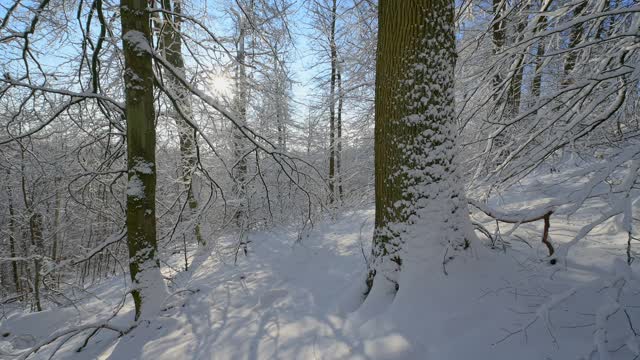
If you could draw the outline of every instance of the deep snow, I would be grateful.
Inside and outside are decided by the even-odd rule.
[[[123,337],[117,338],[115,332],[102,329],[81,352],[76,352],[89,332],[76,336],[62,346],[55,355],[56,359],[445,359],[608,359],[593,351],[599,346],[608,347],[610,359],[635,359],[638,349],[638,339],[632,331],[640,331],[640,286],[623,263],[625,236],[614,221],[600,227],[573,248],[566,264],[549,265],[541,242],[541,223],[523,224],[509,239],[508,248],[490,249],[484,238],[471,245],[473,250],[458,253],[445,267],[448,275],[444,275],[441,252],[432,255],[433,263],[423,275],[424,286],[403,293],[402,307],[394,306],[393,294],[372,294],[364,305],[359,307],[372,228],[373,210],[360,210],[339,215],[337,220],[321,223],[297,246],[295,232],[285,229],[250,234],[250,255],[234,265],[227,240],[221,238],[215,251],[194,270],[176,277],[170,291],[174,292],[157,319],[141,325]],[[119,276],[87,289],[92,293],[74,307],[54,309],[38,313],[12,312],[0,324],[0,357],[8,359],[60,329],[109,318],[121,300],[126,278]],[[596,215],[598,206],[570,218],[552,217],[551,238],[557,244],[569,241],[585,221]],[[132,301],[128,301],[111,323],[125,327],[133,317]],[[59,343],[55,342],[36,353],[32,358],[47,359]],[[478,216],[489,228],[492,222]],[[532,248],[517,239],[527,239]]]

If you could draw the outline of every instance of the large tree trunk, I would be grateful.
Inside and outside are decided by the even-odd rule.
[[[184,220],[188,221],[193,220],[198,207],[198,202],[194,195],[193,182],[193,174],[195,170],[197,160],[195,138],[195,131],[187,122],[193,120],[189,90],[169,71],[164,74],[168,81],[168,89],[174,99],[177,108],[174,115],[179,135],[179,141],[181,161],[182,182],[186,190],[189,212]],[[162,38],[160,43],[164,57],[176,70],[180,76],[185,77],[185,66],[182,54],[181,23],[181,0],[173,0],[173,6],[171,0],[162,0],[163,9],[174,14],[164,13],[164,24],[162,28]],[[206,245],[201,233],[199,223],[196,218],[194,226],[194,232],[197,242],[202,245]]]
[[[155,157],[156,137],[153,89],[154,76],[152,66],[150,18],[146,2],[135,0],[121,0],[120,6],[125,67],[124,75],[127,125],[128,182],[127,193],[127,226],[130,274],[133,284],[132,294],[135,305],[135,320],[152,316],[159,310],[167,294],[166,285],[160,271],[160,266],[157,254],[155,195],[156,185],[156,164]]]
[[[369,289],[379,283],[394,284],[396,289],[415,284],[402,284],[400,274],[410,267],[413,274],[433,260],[429,247],[466,247],[472,235],[468,213],[456,162],[456,139],[453,86],[456,55],[454,31],[454,1],[444,0],[398,1],[381,0],[379,4],[379,31],[376,76],[375,115],[375,196],[376,208],[371,269],[368,280]]]

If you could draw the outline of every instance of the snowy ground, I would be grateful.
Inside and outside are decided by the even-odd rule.
[[[445,276],[441,264],[423,278],[433,292],[415,299],[415,320],[408,316],[393,323],[374,322],[376,328],[351,326],[354,296],[361,286],[365,268],[363,253],[367,254],[372,230],[373,210],[364,210],[347,213],[316,227],[302,245],[294,245],[295,233],[282,229],[250,235],[251,252],[249,257],[240,256],[238,266],[214,254],[193,272],[176,280],[173,290],[191,289],[173,296],[157,320],[139,327],[121,338],[107,330],[101,330],[81,352],[77,352],[88,333],[73,338],[59,349],[54,358],[61,359],[425,359],[445,360],[466,359],[608,359],[592,352],[598,345],[608,347],[610,359],[635,359],[638,351],[634,331],[640,331],[640,287],[620,265],[615,277],[614,259],[623,259],[625,237],[614,223],[601,227],[573,249],[567,265],[550,265],[543,259],[545,250],[540,241],[542,224],[525,224],[514,234],[530,242],[532,248],[512,237],[508,249],[490,249],[482,239],[447,265]],[[0,358],[12,359],[11,354],[32,346],[56,330],[109,317],[120,300],[124,282],[122,278],[114,278],[90,289],[95,296],[89,296],[77,306],[30,314],[14,313],[0,323]],[[566,242],[591,214],[570,219],[552,218],[551,236],[556,244]],[[125,324],[133,317],[131,306],[129,301],[111,322]],[[36,353],[32,358],[47,359],[58,344],[54,343]],[[601,340],[604,331],[608,340],[605,345]],[[381,304],[381,312],[390,304]]]

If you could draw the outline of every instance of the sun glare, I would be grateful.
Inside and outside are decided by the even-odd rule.
[[[218,96],[228,97],[232,95],[233,91],[233,79],[227,75],[223,73],[216,73],[209,76],[207,83],[209,92]]]

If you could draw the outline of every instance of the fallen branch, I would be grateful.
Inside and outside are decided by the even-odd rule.
[[[527,212],[512,214],[502,211],[494,209],[486,205],[474,200],[468,200],[468,203],[483,212],[483,213],[497,221],[507,223],[519,225],[525,223],[529,223],[541,220],[544,220],[544,227],[543,231],[542,242],[547,247],[549,257],[554,256],[555,250],[549,239],[550,217],[554,211],[554,207],[544,206]],[[557,259],[550,259],[551,264],[555,264]]]

